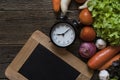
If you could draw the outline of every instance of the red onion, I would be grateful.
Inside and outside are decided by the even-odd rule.
[[[80,55],[85,58],[89,58],[93,56],[96,52],[96,47],[94,43],[90,42],[85,42],[81,44],[79,50]]]

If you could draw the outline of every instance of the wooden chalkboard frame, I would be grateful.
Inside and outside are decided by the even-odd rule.
[[[88,80],[90,80],[91,76],[92,78],[93,73],[94,72],[90,70],[85,63],[76,57],[71,53],[63,48],[59,48],[53,45],[50,40],[48,36],[47,36],[43,33],[41,31],[37,30],[38,31],[35,31],[29,39],[24,46],[20,51],[13,61],[11,63],[7,68],[5,72],[5,76],[6,75],[8,79],[13,80],[29,80],[26,78],[18,72],[19,70],[25,62],[29,57],[38,44],[40,44],[47,48],[49,50],[64,61],[74,68],[81,73],[77,78],[76,80],[80,80],[83,76],[87,77]]]

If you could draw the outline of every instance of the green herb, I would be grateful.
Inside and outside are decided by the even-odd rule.
[[[120,0],[90,0],[87,5],[88,5],[88,9],[92,12],[92,15],[94,19],[93,27],[95,28],[97,35],[97,36],[102,38],[110,43],[110,45],[115,46],[119,46],[120,44]]]

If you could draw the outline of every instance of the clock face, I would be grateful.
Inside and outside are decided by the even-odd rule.
[[[76,34],[75,35],[75,30],[72,25],[71,25],[68,23],[59,23],[55,24],[51,30],[51,32],[50,36],[53,43],[60,47],[66,47],[70,45],[74,42]]]

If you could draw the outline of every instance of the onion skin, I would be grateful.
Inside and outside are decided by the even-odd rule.
[[[96,47],[94,43],[90,42],[85,42],[81,44],[79,49],[79,53],[82,57],[87,58],[89,58],[93,56],[96,52]]]
[[[86,26],[84,27],[83,27],[80,33],[80,38],[85,41],[92,41],[96,38],[96,34],[95,30],[91,27],[90,26]]]
[[[91,25],[93,22],[92,14],[91,13],[88,9],[89,8],[86,8],[82,10],[79,15],[79,19],[82,24],[87,25]]]

